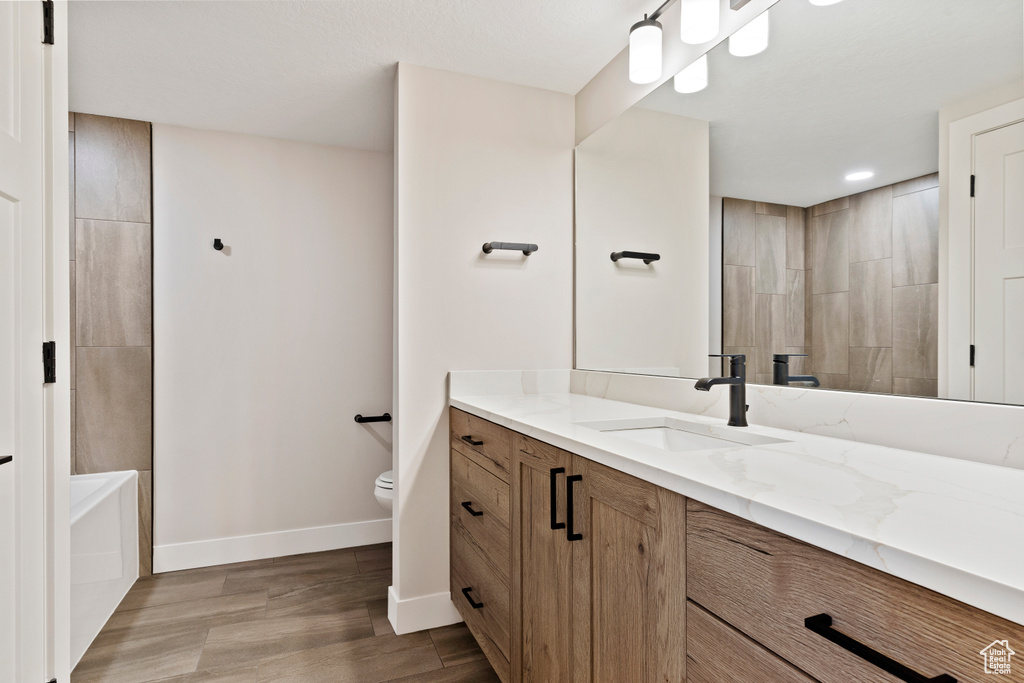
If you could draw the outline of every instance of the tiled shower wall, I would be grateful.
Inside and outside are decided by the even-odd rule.
[[[802,208],[725,198],[723,204],[723,353],[744,353],[747,357],[747,376],[750,381],[760,384],[771,384],[772,353],[805,353],[808,340],[805,294],[807,279],[805,251],[805,213]],[[805,370],[805,359],[793,358],[790,372],[797,375]]]
[[[69,118],[71,225],[71,331],[75,345],[71,367],[72,425],[72,475],[136,469],[139,473],[140,574],[151,574],[152,538],[152,359],[151,158],[150,123],[74,113]]]
[[[805,367],[793,366],[793,373],[805,370],[818,377],[824,388],[929,396],[937,396],[938,280],[938,175],[934,174],[802,209],[726,199],[723,216],[723,328],[725,352],[747,352],[755,355],[755,382],[770,383],[771,354],[786,346],[788,352],[797,352],[798,328],[803,330],[804,352],[811,354]],[[765,298],[768,286],[779,288],[781,282],[757,275],[773,273],[785,246],[788,287],[785,302]],[[784,315],[788,327],[783,340],[778,315]],[[750,274],[736,268],[751,268],[744,263],[753,262],[753,283],[748,282]],[[730,341],[754,341],[744,351]],[[779,221],[785,210],[785,245]],[[804,227],[802,250],[796,243],[800,238],[798,227]],[[799,300],[805,300],[801,317]]]

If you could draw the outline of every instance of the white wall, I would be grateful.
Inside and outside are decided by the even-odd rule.
[[[398,633],[459,621],[449,596],[448,428],[446,378],[450,370],[473,369],[569,368],[572,362],[573,96],[401,64],[396,82],[395,353],[396,402],[395,449],[396,491],[394,584],[390,593],[389,615]],[[481,253],[481,245],[489,240],[538,243],[540,250],[527,258],[518,252]]]
[[[576,148],[576,366],[585,369],[620,369],[694,377],[705,376],[709,341],[709,123],[634,107],[600,129]],[[662,259],[647,266],[640,260],[611,261],[610,253],[624,250],[659,253]]]
[[[375,476],[390,468],[391,425],[357,425],[353,415],[391,412],[392,184],[392,155],[154,124],[153,131],[154,248],[154,568],[155,572],[390,540],[391,523],[372,495]],[[221,253],[212,249],[213,238],[221,238],[227,247]]]

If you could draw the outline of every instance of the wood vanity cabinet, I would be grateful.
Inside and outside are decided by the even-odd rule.
[[[451,591],[458,610],[504,683],[683,683],[775,683],[1024,682],[1024,658],[1009,675],[986,675],[981,652],[996,640],[1024,649],[1023,627],[856,562],[802,542],[453,408],[451,414]]]
[[[452,596],[464,618],[502,680],[545,683],[685,681],[685,500],[675,493],[514,432],[497,433],[498,426],[452,408]],[[494,451],[508,444],[508,476],[501,486],[479,474],[485,462],[502,463],[506,460]],[[502,525],[496,510],[486,532],[487,500],[502,500],[507,491],[509,503],[509,526]],[[486,473],[497,480],[505,470],[499,466]],[[489,485],[466,485],[471,475]],[[506,604],[504,587],[511,590]]]
[[[1012,675],[985,675],[982,651],[997,640],[1024,645],[1024,627],[911,583],[689,499],[687,514],[687,593],[691,601],[688,646],[691,659],[690,683],[755,680],[745,676],[736,676],[707,644],[727,637],[732,642],[743,642],[748,653],[747,662],[766,661],[769,650],[786,662],[785,674],[761,680],[807,681],[794,667],[823,683],[895,683],[901,681],[933,681],[939,683],[978,681],[1024,681],[1024,666],[1014,666]],[[879,657],[905,669],[900,674],[888,673]],[[704,618],[694,618],[695,609]],[[829,635],[844,642],[838,645]]]

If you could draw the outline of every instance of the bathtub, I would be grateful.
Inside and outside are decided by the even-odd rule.
[[[76,665],[138,577],[139,557],[138,528],[138,473],[133,471],[71,476],[70,493],[71,581],[71,667]]]

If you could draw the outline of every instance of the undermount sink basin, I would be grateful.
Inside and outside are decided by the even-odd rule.
[[[697,423],[669,417],[653,417],[632,419],[576,423],[580,426],[672,452],[681,452],[747,446],[754,446],[789,443],[787,440],[775,438],[749,432],[742,428],[720,426]]]

